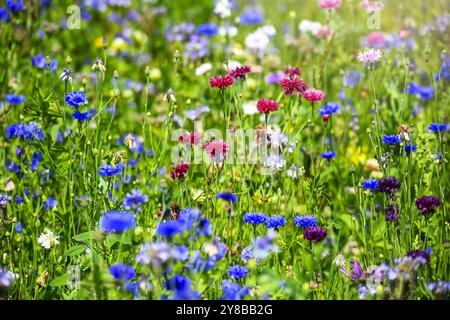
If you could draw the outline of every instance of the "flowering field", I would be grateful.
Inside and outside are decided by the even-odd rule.
[[[236,0],[120,0],[46,1],[6,0],[0,4],[0,162],[0,299],[296,299],[448,299],[450,295],[450,238],[448,161],[450,60],[450,1],[413,1],[325,0],[244,1]]]

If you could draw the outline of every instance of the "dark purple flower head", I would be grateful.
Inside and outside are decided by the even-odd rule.
[[[315,227],[309,227],[305,229],[304,236],[305,239],[314,242],[319,242],[323,240],[327,235],[327,230],[323,228],[318,226],[313,226]]]
[[[416,249],[418,250],[413,250],[407,253],[406,257],[410,257],[414,259],[421,258],[425,260],[425,263],[429,263],[428,262],[430,258],[430,254],[425,251],[426,250]]]
[[[400,184],[394,176],[389,176],[391,177],[387,177],[380,180],[379,181],[377,189],[379,192],[383,192],[386,193],[387,197],[390,199],[394,200],[395,198],[395,194],[400,188]]]
[[[426,215],[434,213],[437,208],[441,205],[441,202],[439,198],[434,196],[423,196],[421,197],[416,199],[416,206],[420,211],[421,214]]]
[[[391,204],[386,207],[386,221],[389,222],[397,222],[398,220],[399,215],[398,214],[399,209],[397,205]]]

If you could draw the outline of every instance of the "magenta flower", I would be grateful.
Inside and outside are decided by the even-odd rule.
[[[316,89],[307,89],[303,94],[304,98],[309,101],[313,103],[316,103],[323,100],[325,98],[325,94],[323,91]]]

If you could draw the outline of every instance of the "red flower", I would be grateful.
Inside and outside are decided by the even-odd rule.
[[[229,74],[230,75],[235,79],[242,79],[246,78],[246,75],[251,72],[251,67],[249,66],[239,66],[241,67],[237,67],[230,71]]]
[[[288,96],[299,95],[303,94],[304,92],[307,88],[308,87],[306,83],[301,79],[296,76],[290,77],[292,76],[288,76],[288,77],[281,79],[279,83],[282,88],[283,88],[284,94]]]
[[[174,167],[170,172],[170,177],[174,180],[176,179],[183,180],[189,168],[189,164],[185,162],[182,162]]]
[[[214,76],[210,78],[210,86],[213,88],[219,88],[222,90],[230,86],[234,83],[233,77],[229,74],[225,76]]]
[[[257,110],[261,113],[267,113],[272,112],[278,110],[279,106],[277,102],[273,100],[267,99],[260,99],[257,103]]]
[[[313,103],[315,103],[321,101],[325,98],[325,94],[323,91],[315,89],[307,89],[303,94],[304,98],[309,101]]]

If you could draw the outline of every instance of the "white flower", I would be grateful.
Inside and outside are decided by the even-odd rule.
[[[224,37],[229,36],[227,37],[232,38],[236,36],[238,32],[238,31],[237,27],[232,25],[225,25],[227,26],[219,27],[218,34]]]
[[[261,27],[256,31],[260,31],[264,33],[270,38],[274,37],[276,33],[276,30],[274,26],[270,25],[266,25],[266,26]]]
[[[308,20],[302,20],[299,25],[298,28],[301,33],[311,33],[314,35],[315,35],[321,30],[322,26],[319,22],[316,22]]]
[[[41,233],[41,234],[38,239],[38,243],[46,249],[50,249],[51,245],[56,246],[59,244],[59,236],[55,236],[53,233],[50,229],[46,229],[45,232]]]
[[[243,104],[243,110],[244,114],[248,115],[252,115],[258,113],[257,106],[256,102],[252,101],[253,102],[247,102]]]
[[[245,42],[246,47],[251,51],[255,51],[261,53],[265,52],[269,44],[270,40],[268,35],[264,32],[259,29],[252,33],[251,33],[246,37]]]
[[[224,68],[228,70],[229,71],[230,71],[238,67],[240,67],[243,65],[239,62],[234,60],[229,60],[227,64],[224,64]]]
[[[215,5],[213,12],[217,15],[222,18],[226,18],[231,16],[231,4],[229,0],[218,0]]]
[[[383,56],[381,50],[377,49],[369,48],[359,52],[358,57],[357,57],[359,61],[366,63],[373,64],[375,63]]]
[[[338,254],[333,261],[333,264],[337,266],[338,267],[346,266],[345,265],[345,258],[342,254]]]
[[[196,68],[195,73],[196,76],[199,76],[204,74],[212,69],[212,64],[210,63],[205,63]]]

